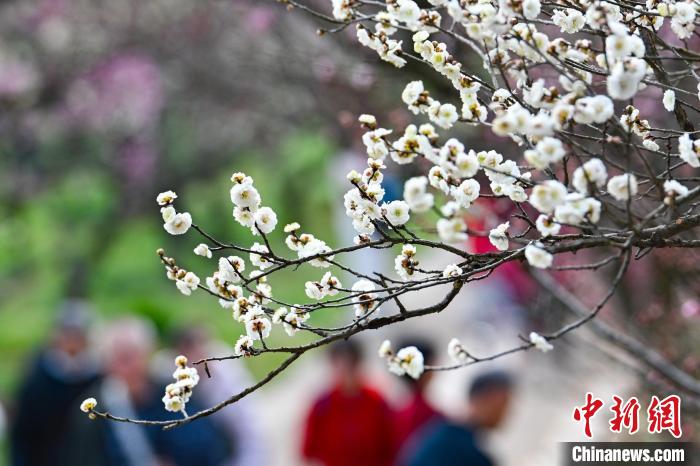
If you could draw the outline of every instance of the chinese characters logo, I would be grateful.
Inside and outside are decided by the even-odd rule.
[[[682,401],[678,395],[670,395],[662,399],[655,395],[652,396],[646,411],[647,431],[652,434],[661,433],[667,431],[676,438],[680,438],[682,434],[680,409]],[[613,415],[609,422],[610,432],[619,433],[625,430],[630,434],[635,434],[640,429],[640,417],[641,405],[637,397],[632,397],[626,401],[614,394],[612,398],[613,403],[610,409]],[[592,438],[590,421],[604,406],[603,400],[588,392],[583,405],[575,407],[573,414],[573,420],[584,423],[584,433],[588,438]]]

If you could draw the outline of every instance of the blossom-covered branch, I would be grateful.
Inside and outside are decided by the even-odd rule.
[[[403,68],[410,59],[446,81],[454,91],[440,100],[422,80],[408,80],[400,97],[416,121],[403,128],[388,128],[371,114],[359,115],[368,162],[349,172],[342,206],[355,233],[353,244],[332,246],[291,219],[279,219],[273,207],[265,205],[253,179],[242,172],[231,175],[232,220],[251,232],[248,244],[231,244],[208,233],[185,212],[178,212],[175,192],[162,192],[157,198],[166,231],[176,236],[193,231],[203,239],[193,253],[213,262],[210,275],[203,280],[163,250],[158,251],[168,276],[184,295],[207,292],[245,328],[231,355],[203,359],[196,364],[285,352],[289,357],[260,382],[214,407],[174,421],[137,421],[174,427],[214,412],[268,383],[306,352],[338,340],[412,318],[443,311],[468,283],[486,278],[507,262],[523,262],[532,268],[604,274],[607,267],[616,266],[601,297],[586,313],[577,308],[578,318],[544,335],[533,332],[506,351],[475,357],[463,343],[453,338],[447,349],[453,364],[428,367],[415,347],[393,349],[388,341],[378,350],[392,372],[418,378],[423,371],[455,369],[533,348],[549,352],[553,342],[591,321],[612,297],[630,264],[655,248],[697,248],[700,187],[700,131],[696,130],[700,86],[697,70],[700,57],[691,44],[697,42],[698,2],[628,2],[579,0],[543,3],[538,0],[431,0],[421,3],[410,0],[332,0],[326,9],[294,0],[281,1],[333,26],[324,33],[355,27],[358,42],[394,67]],[[318,269],[318,279],[298,284],[309,300],[297,303],[273,292],[278,272],[300,268]],[[356,271],[346,258],[360,252],[395,249],[394,273]],[[476,232],[465,219],[484,198],[510,201],[509,213]],[[424,173],[406,179],[401,200],[385,200],[384,175],[390,163]],[[457,125],[468,125],[489,134],[495,148],[487,150],[472,149],[456,132]],[[169,410],[182,411],[196,379],[188,375],[181,396],[178,383],[168,388],[164,401]],[[312,336],[311,343],[274,347],[268,340],[275,327],[292,337],[301,331]],[[427,307],[411,308],[410,294],[433,288],[440,290],[443,298]],[[494,250],[478,254],[463,247],[470,236],[487,238]],[[448,258],[438,271],[424,268],[422,258],[439,249]],[[320,327],[312,316],[323,311],[335,313],[340,323],[334,328]],[[97,411],[91,401],[88,412],[108,419],[135,422]],[[461,58],[449,50],[467,45],[470,55]],[[178,372],[191,371],[179,359]],[[579,252],[588,260],[582,262],[571,253]],[[480,60],[482,69],[467,65]]]

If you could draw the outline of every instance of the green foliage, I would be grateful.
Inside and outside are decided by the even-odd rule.
[[[21,368],[35,347],[43,343],[50,332],[56,308],[66,296],[84,297],[92,302],[104,320],[128,313],[138,314],[152,320],[164,337],[179,327],[195,323],[205,325],[217,336],[232,344],[244,330],[212,297],[197,291],[190,297],[183,297],[166,277],[154,251],[161,246],[184,267],[204,277],[216,267],[215,262],[194,255],[191,250],[204,239],[194,233],[179,237],[171,237],[163,229],[154,200],[146,200],[147,211],[125,211],[123,187],[100,163],[85,164],[80,170],[73,169],[72,157],[64,153],[68,146],[64,142],[43,149],[37,158],[55,167],[59,160],[65,164],[61,173],[57,173],[31,198],[0,203],[0,279],[4,296],[0,304],[0,350],[5,357],[4,371],[0,371],[0,394],[4,400],[10,396],[21,374]],[[334,149],[327,139],[317,134],[301,133],[281,140],[277,153],[235,152],[210,170],[188,176],[185,169],[198,156],[188,140],[186,129],[175,121],[167,125],[168,145],[178,149],[168,154],[168,160],[178,160],[183,166],[169,167],[159,180],[185,180],[169,187],[179,192],[178,210],[189,210],[196,222],[223,241],[250,245],[256,240],[248,231],[233,221],[229,193],[231,172],[244,171],[254,177],[265,204],[274,208],[279,218],[278,230],[270,237],[276,248],[283,251],[283,224],[298,220],[306,230],[333,242],[333,234],[327,220],[331,208],[332,188],[324,176]],[[303,281],[320,278],[320,270],[303,268],[274,277],[271,281],[276,296],[292,302],[304,301]],[[255,375],[260,375],[274,364],[273,357],[250,364]],[[278,329],[273,334],[273,345],[288,338]],[[90,142],[85,148],[97,155],[99,143]]]

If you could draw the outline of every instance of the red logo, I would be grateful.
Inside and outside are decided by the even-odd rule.
[[[655,395],[651,397],[647,412],[647,429],[649,433],[654,434],[667,431],[676,438],[680,438],[682,434],[681,419],[681,398],[677,395],[671,395],[661,400]],[[617,395],[613,395],[610,410],[613,414],[609,421],[610,432],[621,433],[624,429],[630,434],[634,434],[639,431],[641,405],[637,397],[632,397],[626,401]],[[603,400],[588,392],[583,405],[574,407],[573,420],[584,423],[584,434],[589,438],[593,437],[591,429],[591,420],[601,409],[604,405]]]

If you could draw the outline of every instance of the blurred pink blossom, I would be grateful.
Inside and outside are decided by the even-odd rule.
[[[692,318],[698,316],[700,313],[700,302],[695,299],[689,299],[684,302],[681,306],[680,310],[682,315],[687,318]]]
[[[277,16],[276,12],[272,8],[263,6],[264,7],[254,7],[250,8],[246,15],[246,18],[244,22],[248,33],[252,33],[259,34],[267,32],[274,24],[276,22]]]
[[[33,10],[29,19],[30,27],[35,28],[40,27],[42,23],[52,20],[65,14],[67,9],[67,5],[65,0],[43,0],[37,4],[35,9]]]
[[[14,98],[23,96],[31,92],[38,86],[39,80],[39,75],[36,69],[31,63],[22,61],[19,59],[10,55],[5,55],[0,52],[0,97],[7,98]]]
[[[67,109],[72,120],[76,123],[98,131],[116,131],[128,134],[136,134],[149,129],[157,122],[164,103],[164,93],[161,72],[153,61],[143,56],[126,54],[117,56],[96,66],[83,77],[77,80],[68,92]]]
[[[126,178],[132,183],[137,184],[141,184],[150,180],[154,173],[157,158],[157,154],[153,144],[147,137],[142,139],[136,138],[123,144],[119,149],[119,165]]]

